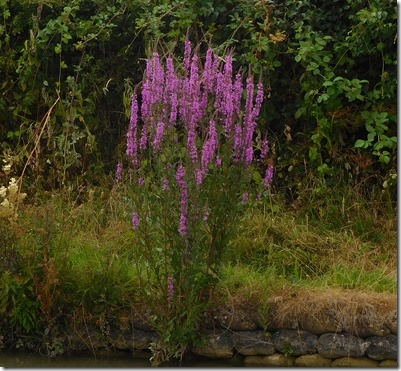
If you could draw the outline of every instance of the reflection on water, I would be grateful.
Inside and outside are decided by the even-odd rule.
[[[71,355],[65,355],[51,358],[32,353],[18,352],[0,352],[0,367],[19,368],[101,368],[105,367],[110,368],[138,368],[151,367],[149,360],[150,352],[137,352],[133,354],[128,352],[120,352],[114,351],[110,352],[96,353],[96,357],[91,353],[75,353]],[[242,357],[237,357],[227,360],[197,359],[188,360],[180,365],[183,367],[203,367],[207,368],[214,367],[243,367]],[[174,362],[167,367],[180,367],[179,363]]]

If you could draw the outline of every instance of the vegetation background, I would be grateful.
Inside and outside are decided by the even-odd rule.
[[[146,59],[155,48],[162,55],[183,56],[183,41],[188,37],[203,53],[209,45],[221,54],[232,50],[236,68],[260,78],[267,90],[259,121],[259,130],[267,135],[270,143],[269,162],[275,165],[275,175],[267,201],[255,203],[238,223],[238,231],[226,251],[219,290],[223,295],[261,302],[275,290],[295,285],[328,287],[396,293],[397,117],[397,3],[393,0],[334,0],[330,2],[314,0],[261,1],[238,0],[100,0],[80,1],[0,0],[0,157],[1,161],[0,187],[0,331],[6,347],[39,348],[49,355],[61,354],[66,347],[58,326],[67,318],[83,321],[93,319],[104,325],[106,318],[139,305],[136,299],[138,280],[132,268],[133,254],[130,221],[123,196],[113,189],[116,165],[124,156],[132,92],[143,76]]]

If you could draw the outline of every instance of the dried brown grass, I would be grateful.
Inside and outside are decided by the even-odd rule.
[[[313,326],[312,322],[315,323],[329,323],[335,327],[334,331],[338,332],[345,331],[358,334],[368,330],[374,333],[380,334],[383,329],[383,325],[386,325],[397,309],[397,296],[394,294],[386,293],[368,292],[330,288],[296,288],[292,287],[281,291],[278,291],[270,297],[269,302],[270,306],[274,306],[275,320],[278,324],[298,324],[303,328],[308,323]]]

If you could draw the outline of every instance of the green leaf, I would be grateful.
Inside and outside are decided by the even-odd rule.
[[[318,156],[318,151],[316,147],[311,147],[309,150],[309,157],[312,161],[317,160]]]
[[[368,135],[367,140],[368,138],[368,142],[372,142],[375,138],[376,136],[376,132],[370,132]]]
[[[261,183],[263,179],[259,171],[254,171],[253,174],[253,180],[258,184],[260,184]]]
[[[297,119],[303,115],[304,113],[305,115],[306,109],[305,107],[300,107],[295,113],[295,119]]]
[[[388,164],[390,161],[390,157],[387,155],[381,155],[379,158],[379,160],[381,163]]]
[[[318,97],[317,101],[319,102],[317,103],[321,103],[322,101],[326,101],[331,97],[327,94],[326,93],[322,94],[322,95]]]
[[[333,85],[333,82],[328,80],[324,81],[322,85],[325,87],[327,87]]]
[[[326,55],[326,56],[323,57],[323,62],[328,63],[330,62],[331,58],[331,57]]]
[[[311,137],[311,141],[312,139],[313,143],[319,143],[321,140],[321,135],[318,133],[313,134]]]
[[[365,140],[359,139],[355,142],[354,146],[358,148],[361,148],[365,147],[366,142],[364,141]]]
[[[58,42],[54,49],[56,54],[60,54],[62,50],[61,44],[59,43]]]

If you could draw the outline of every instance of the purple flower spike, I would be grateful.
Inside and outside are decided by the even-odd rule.
[[[196,182],[198,186],[202,185],[204,175],[204,171],[201,169],[195,169],[195,176]]]
[[[184,68],[187,70],[189,70],[190,64],[191,46],[191,42],[188,40],[186,40],[185,43],[184,60]]]
[[[205,221],[209,220],[208,219],[210,214],[210,210],[208,206],[206,206],[205,209],[203,219]]]
[[[179,233],[183,236],[187,236],[188,234],[188,189],[186,181],[186,172],[184,167],[181,163],[177,170],[176,176],[176,180],[179,187],[181,191],[181,211],[179,227]]]
[[[142,151],[146,149],[147,145],[147,130],[146,126],[143,126],[141,135],[140,142],[139,146]]]
[[[169,188],[169,180],[166,178],[164,178],[163,183],[163,190],[169,190],[170,186]]]
[[[213,87],[214,73],[212,64],[213,62],[212,57],[213,59],[213,53],[212,49],[209,48],[207,51],[203,75],[204,86],[206,91],[211,91]]]
[[[263,162],[267,155],[268,151],[268,144],[269,144],[267,139],[264,139],[262,142],[261,148],[260,161],[261,162]]]
[[[160,149],[160,145],[162,140],[165,125],[164,122],[160,122],[157,127],[156,133],[155,137],[153,141],[153,146],[155,150],[156,151]]]
[[[137,212],[133,212],[132,215],[132,223],[133,227],[135,230],[138,229],[139,225],[139,218]]]
[[[273,177],[274,172],[274,168],[273,165],[269,164],[266,170],[264,182],[264,186],[267,188],[269,188]]]
[[[131,157],[133,165],[136,166],[138,165],[137,152],[137,134],[138,126],[137,128],[138,116],[138,106],[137,97],[135,93],[132,100],[130,122],[129,127],[127,133],[127,145],[126,154]]]
[[[195,125],[191,125],[191,126],[188,131],[187,144],[188,153],[194,163],[198,160],[198,154],[196,146],[196,134]]]
[[[202,169],[206,174],[208,166],[212,160],[217,149],[218,143],[218,135],[215,124],[214,120],[210,120],[209,127],[208,139],[205,141],[202,152]]]
[[[123,166],[121,162],[120,162],[117,164],[115,178],[115,182],[118,183],[121,181],[122,177]]]

